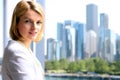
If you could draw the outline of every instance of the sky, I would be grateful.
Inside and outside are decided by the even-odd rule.
[[[85,23],[86,23],[86,6],[87,4],[91,4],[92,3],[97,5],[98,7],[98,20],[100,16],[100,13],[106,13],[108,15],[109,23],[108,21],[109,29],[110,29],[114,32],[120,34],[120,23],[119,25],[120,21],[120,9],[119,9],[120,7],[119,0],[46,0],[45,5],[45,18],[46,16],[45,25],[45,34],[46,38],[56,38],[56,32],[57,22],[62,22],[62,23],[66,20],[71,20],[80,22]]]

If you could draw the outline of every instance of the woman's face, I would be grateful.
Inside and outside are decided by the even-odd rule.
[[[34,11],[30,9],[30,10],[27,11],[26,14],[21,17],[19,23],[17,25],[18,30],[20,34],[22,37],[19,39],[26,41],[33,41],[37,36],[37,35],[41,28],[42,23],[41,20],[42,19],[40,15]]]

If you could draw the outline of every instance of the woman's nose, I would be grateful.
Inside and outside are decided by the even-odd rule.
[[[36,23],[32,23],[32,29],[36,29],[37,28],[37,24]]]

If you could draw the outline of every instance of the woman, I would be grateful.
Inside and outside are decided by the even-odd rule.
[[[44,16],[42,7],[37,3],[33,1],[29,1],[21,0],[16,6],[13,13],[11,25],[10,30],[10,36],[12,40],[9,41],[7,46],[6,47],[4,53],[2,67],[2,79],[5,80],[44,80],[44,73],[42,68],[41,65],[37,59],[33,54],[30,48],[30,45],[32,41],[37,42],[41,40],[42,38],[43,31],[44,25]]]

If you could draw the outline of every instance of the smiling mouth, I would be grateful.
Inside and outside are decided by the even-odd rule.
[[[29,32],[29,34],[35,36],[37,33],[38,32]]]

